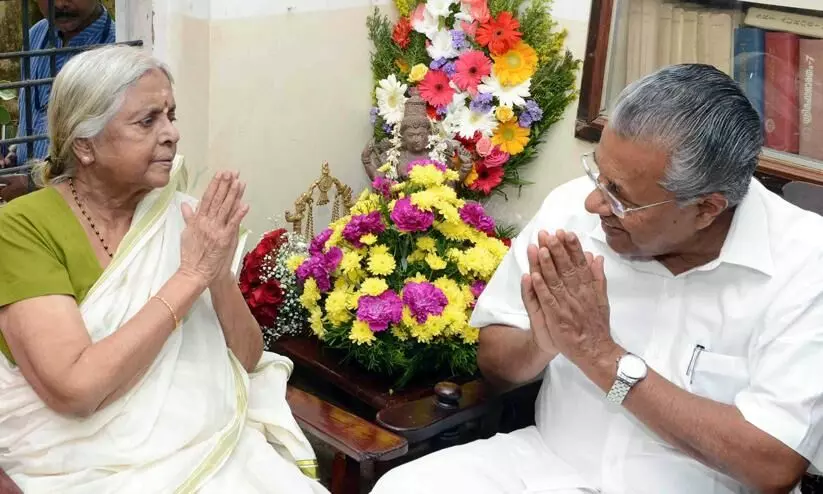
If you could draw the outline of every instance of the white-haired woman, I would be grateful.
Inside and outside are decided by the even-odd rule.
[[[37,168],[45,188],[9,203],[0,213],[0,332],[0,465],[25,492],[96,493],[155,493],[188,492],[215,493],[313,493],[326,491],[301,471],[313,471],[315,457],[285,403],[285,387],[292,363],[282,357],[262,352],[261,331],[246,306],[232,275],[237,259],[239,223],[249,209],[241,201],[245,187],[234,172],[217,172],[199,203],[179,192],[184,175],[176,151],[175,104],[168,69],[145,53],[128,47],[108,47],[75,56],[55,79],[49,107],[50,157]]]

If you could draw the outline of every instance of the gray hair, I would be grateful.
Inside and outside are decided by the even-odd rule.
[[[48,159],[34,164],[33,173],[35,182],[42,186],[62,182],[75,175],[77,162],[73,149],[75,140],[92,138],[100,134],[122,106],[125,91],[150,70],[161,70],[172,81],[172,77],[167,67],[143,50],[121,45],[111,45],[78,54],[65,64],[54,81],[49,100],[48,113],[49,155]]]
[[[609,126],[620,138],[648,141],[668,151],[671,157],[665,176],[660,185],[675,194],[681,205],[708,193],[723,193],[731,206],[738,204],[745,196],[754,173],[764,141],[761,118],[737,83],[724,73],[712,66],[700,64],[681,64],[664,68],[633,83],[623,90],[609,119]]]

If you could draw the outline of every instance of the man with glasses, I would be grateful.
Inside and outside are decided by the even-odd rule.
[[[691,64],[667,67],[634,83],[623,91],[596,150],[581,159],[585,176],[555,189],[517,239],[477,303],[471,323],[481,329],[477,363],[488,380],[517,384],[544,377],[535,412],[536,426],[438,452],[389,472],[377,483],[374,493],[468,492],[718,494],[791,491],[807,469],[823,470],[823,218],[790,205],[752,179],[764,139],[758,115],[736,83],[712,66]]]
[[[57,48],[115,43],[115,23],[106,9],[99,0],[54,0],[55,16],[54,24],[56,44]],[[27,124],[26,104],[27,100],[26,92],[30,91],[32,103],[31,113],[32,121],[32,135],[42,135],[47,133],[47,110],[50,91],[50,85],[39,85],[21,89],[19,97],[19,114],[18,137],[26,136]],[[42,160],[48,153],[48,139],[33,142],[33,154],[29,157],[27,144],[20,144],[4,157],[0,155],[0,167],[26,163],[29,158]],[[37,0],[38,7],[44,18],[30,28],[30,45],[33,50],[49,49],[48,0]],[[30,80],[51,78],[50,56],[45,56],[31,57],[31,65]],[[60,53],[55,56],[56,68],[58,72],[74,53]]]

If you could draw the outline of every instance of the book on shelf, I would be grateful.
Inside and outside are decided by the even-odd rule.
[[[800,133],[799,146],[799,154],[806,157],[823,161],[823,39],[801,39],[799,43],[799,66],[798,71],[800,92],[799,99],[799,129]]]
[[[734,44],[734,78],[740,85],[754,107],[762,117],[764,113],[764,75],[765,31],[759,28],[742,26],[735,29]]]
[[[823,38],[823,17],[796,13],[757,7],[751,7],[747,12],[745,19],[745,24],[771,31],[781,31],[788,32],[803,36]]]
[[[766,32],[765,37],[764,90],[764,109],[765,145],[775,150],[796,154],[799,150],[799,120],[798,87],[797,83],[799,55],[799,36],[793,33],[783,32]]]

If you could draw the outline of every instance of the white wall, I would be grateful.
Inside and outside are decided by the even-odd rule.
[[[371,134],[368,118],[372,86],[365,19],[375,5],[392,10],[387,0],[128,0],[129,8],[136,11],[137,24],[146,18],[146,5],[152,5],[152,49],[157,56],[169,64],[176,78],[175,88],[182,139],[179,147],[198,178],[194,192],[201,191],[211,173],[220,168],[238,169],[248,182],[247,197],[252,207],[247,223],[258,235],[273,226],[270,217],[282,222],[282,214],[319,174],[321,162],[329,161],[333,174],[358,191],[368,184],[358,155]],[[569,108],[564,118],[551,129],[539,158],[529,166],[524,178],[536,184],[508,192],[509,200],[494,199],[489,208],[505,223],[523,223],[532,215],[548,192],[557,185],[581,174],[579,155],[591,147],[573,138],[576,104]],[[560,25],[569,31],[568,46],[578,59],[584,55],[590,0],[555,0],[553,14]],[[132,26],[134,32],[146,32],[146,26]]]

